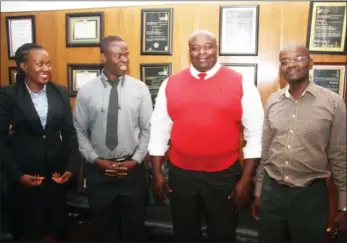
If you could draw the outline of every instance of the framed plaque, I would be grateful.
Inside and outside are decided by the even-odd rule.
[[[346,95],[346,89],[345,85],[346,81],[346,70],[347,64],[345,63],[314,63],[313,67],[310,71],[310,80],[317,84],[330,90],[338,94],[343,97],[347,96]]]
[[[145,82],[149,89],[151,94],[152,100],[153,105],[155,105],[156,98],[160,87],[163,81],[169,77],[171,75],[172,71],[172,64],[170,63],[155,63],[151,64],[140,64],[140,68],[141,80]]]
[[[78,91],[81,87],[100,75],[103,68],[103,64],[67,64],[68,74],[68,90],[71,97],[76,97]]]
[[[224,65],[237,72],[241,74],[243,78],[243,79],[247,80],[247,82],[253,83],[256,87],[257,85],[257,66],[259,66],[255,63],[226,63],[222,65]]]
[[[309,16],[307,46],[308,50],[312,53],[338,54],[342,54],[347,51],[346,44],[347,39],[346,34],[347,25],[346,23],[347,9],[347,5],[345,1],[330,1],[322,2],[314,1],[310,3],[310,11]]]
[[[166,9],[142,9],[141,12],[141,55],[172,55],[172,44],[173,22],[173,8],[168,8]]]
[[[254,56],[258,55],[258,46],[259,12],[259,5],[248,5],[244,6],[220,6],[220,16],[219,51],[221,56]]]
[[[66,14],[66,47],[90,47],[99,46],[100,41],[104,36],[104,12],[91,12],[89,13],[72,13]]]
[[[9,83],[10,84],[14,84],[16,82],[17,68],[18,67],[8,67]]]
[[[26,43],[36,43],[35,15],[27,15],[23,16],[5,16],[6,24],[7,43],[8,59],[14,59],[15,53],[18,48],[22,45]]]

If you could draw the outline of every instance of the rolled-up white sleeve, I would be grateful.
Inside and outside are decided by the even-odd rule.
[[[241,101],[242,105],[243,113],[242,118],[242,122],[244,129],[244,140],[246,140],[246,144],[243,150],[244,159],[259,158],[261,157],[261,153],[262,147],[261,148],[262,130],[263,126],[264,112],[259,91],[254,84],[250,83],[246,80],[242,81],[243,87],[243,96]]]
[[[165,90],[167,85],[168,79],[165,79],[161,85],[156,99],[154,111],[153,111],[150,123],[151,124],[150,131],[150,136],[148,148],[148,151],[151,156],[164,156],[168,148],[168,143],[170,136],[172,124],[172,121],[168,114],[167,107],[167,102]]]

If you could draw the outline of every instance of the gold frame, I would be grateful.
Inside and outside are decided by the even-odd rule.
[[[315,69],[316,70],[339,70],[340,72],[339,80],[338,93],[341,97],[346,97],[346,78],[347,64],[345,63],[314,63],[314,65],[312,69],[310,71],[310,79],[313,83],[314,81],[313,77]]]
[[[346,33],[347,23],[347,7],[345,2],[338,1],[326,2],[322,2],[314,1],[310,3],[310,8],[308,28],[307,48],[312,53],[336,54],[342,54],[346,53],[347,49],[347,43],[346,45],[347,37]],[[345,7],[344,17],[341,30],[342,30],[340,39],[340,43],[341,43],[339,47],[319,46],[315,46],[314,42],[316,37],[316,27],[317,18],[316,20],[317,11],[324,11],[328,7]],[[327,32],[326,36],[321,37],[321,39],[326,37],[332,34]],[[335,44],[337,45],[337,40]]]

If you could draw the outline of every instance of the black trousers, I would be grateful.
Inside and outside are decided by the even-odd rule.
[[[119,180],[113,183],[105,183],[100,186],[109,187],[109,190],[103,190],[104,194],[108,191],[112,194],[118,190],[115,197],[104,204],[92,207],[93,227],[94,228],[95,242],[142,242],[146,240],[144,223],[145,219],[145,214],[147,202],[147,195],[146,177],[144,165],[140,164],[128,173],[127,177]],[[104,197],[108,197],[110,195],[104,195]],[[101,193],[99,197],[103,197]]]
[[[327,225],[329,201],[328,198],[328,189],[325,179],[318,179],[312,182],[309,186],[302,188],[291,188],[287,186],[279,184],[265,173],[261,196],[259,230],[260,242],[324,242],[326,226]]]
[[[208,240],[215,242],[219,241],[228,242],[236,242],[236,229],[238,217],[238,212],[232,209],[232,203],[227,198],[240,178],[242,173],[242,167],[238,160],[234,165],[222,171],[210,173],[211,172],[202,172],[183,170],[173,165],[170,166],[169,179],[169,185],[172,191],[170,195],[172,211],[174,231],[174,240],[187,242],[202,241],[201,232],[201,222],[203,213],[206,219]]]

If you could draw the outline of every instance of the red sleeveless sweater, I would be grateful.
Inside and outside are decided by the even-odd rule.
[[[212,172],[223,170],[231,166],[239,158],[240,125],[242,114],[242,108],[241,99],[243,94],[242,85],[242,76],[238,73],[222,65],[214,76],[206,80],[199,80],[193,77],[188,69],[184,70],[169,78],[166,88],[167,105],[168,113],[173,122],[171,132],[170,161],[177,167],[188,170]]]

